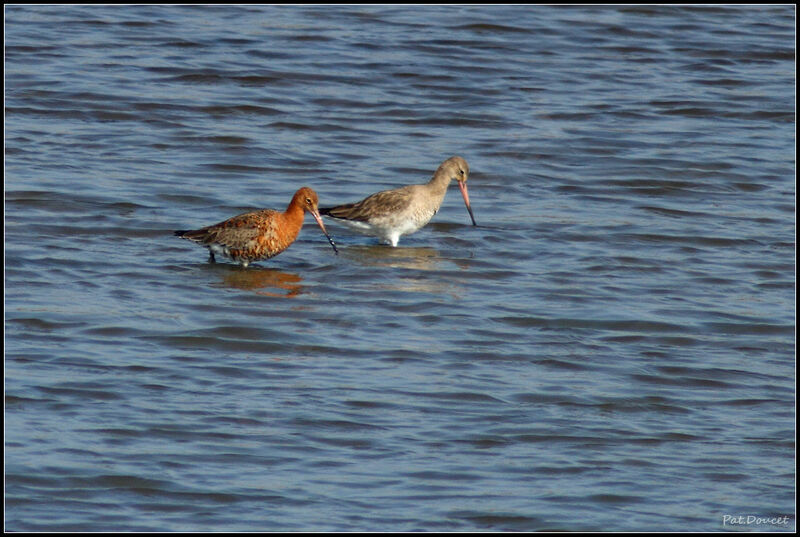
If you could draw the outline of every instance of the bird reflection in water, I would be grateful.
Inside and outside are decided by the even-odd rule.
[[[222,279],[222,284],[228,287],[250,291],[254,291],[258,294],[284,298],[290,298],[298,296],[302,293],[302,279],[298,274],[282,272],[272,269],[259,269],[251,266],[248,270],[244,270],[237,267],[225,270]]]
[[[386,266],[396,268],[404,268],[429,271],[437,269],[441,261],[439,253],[435,248],[427,247],[396,247],[392,249],[388,249],[379,245],[354,245],[348,247],[346,254],[364,265],[377,266]]]
[[[387,248],[381,245],[357,245],[348,247],[345,254],[363,265],[404,269],[416,271],[414,276],[404,276],[398,275],[388,280],[382,279],[373,282],[376,288],[384,290],[448,295],[455,299],[459,298],[461,294],[461,287],[450,279],[437,276],[447,264],[445,261],[453,261],[441,257],[437,249],[429,247],[401,247]]]
[[[397,247],[390,249],[376,245],[355,245],[349,246],[346,254],[363,264],[373,266],[385,266],[397,268],[404,268],[427,271],[434,270],[441,270],[445,262],[451,263],[462,269],[470,268],[470,259],[448,258],[443,258],[438,250],[432,247]]]

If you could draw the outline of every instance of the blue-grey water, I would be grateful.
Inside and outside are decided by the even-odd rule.
[[[11,5],[5,9],[5,523],[10,531],[639,531],[795,530],[795,6],[752,6],[181,6]],[[427,181],[441,161],[453,155],[464,156],[472,168],[468,187],[478,227],[473,227],[455,185],[431,223],[393,249],[328,221],[341,253],[337,257],[309,216],[297,242],[281,255],[244,269],[229,263],[208,264],[205,250],[171,235],[174,229],[200,228],[253,208],[285,208],[297,187],[312,186],[324,205],[352,202],[381,189]]]

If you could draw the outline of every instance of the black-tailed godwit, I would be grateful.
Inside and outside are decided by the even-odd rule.
[[[319,213],[317,194],[310,188],[304,187],[296,191],[285,212],[268,209],[260,210],[238,215],[219,223],[196,230],[186,230],[176,231],[175,235],[207,247],[210,253],[210,262],[215,262],[215,256],[220,255],[247,267],[251,262],[268,259],[281,253],[295,241],[303,224],[305,212],[309,212],[315,219],[336,253],[338,253],[335,243],[328,234]]]
[[[373,194],[358,202],[327,208],[320,208],[320,214],[330,217],[362,233],[376,237],[394,247],[401,236],[415,232],[424,227],[439,210],[451,181],[456,180],[473,224],[477,226],[471,208],[466,184],[469,173],[469,167],[465,159],[454,155],[440,165],[428,183],[410,185]]]

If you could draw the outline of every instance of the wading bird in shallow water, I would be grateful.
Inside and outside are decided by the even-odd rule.
[[[335,243],[328,234],[319,213],[317,194],[310,188],[304,187],[296,191],[285,212],[267,209],[244,213],[219,223],[196,230],[187,230],[175,231],[175,235],[207,247],[210,253],[209,262],[215,262],[215,256],[220,255],[247,267],[251,262],[268,259],[281,253],[295,241],[303,224],[305,212],[309,212],[315,219],[336,253],[338,253]]]
[[[320,208],[320,214],[330,217],[362,233],[377,237],[393,247],[397,245],[400,236],[412,233],[424,227],[439,210],[451,181],[456,179],[473,224],[477,226],[471,208],[466,184],[469,173],[469,166],[463,157],[453,156],[442,163],[428,183],[406,186],[373,194],[358,202],[327,208]]]

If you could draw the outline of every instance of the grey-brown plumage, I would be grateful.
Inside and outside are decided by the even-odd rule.
[[[358,202],[340,205],[328,208],[320,208],[320,214],[333,218],[357,231],[377,237],[392,246],[396,246],[401,235],[412,233],[425,226],[438,211],[443,201],[448,187],[452,180],[457,181],[473,224],[476,225],[469,201],[466,183],[469,173],[469,166],[463,157],[454,156],[442,162],[428,183],[411,185],[375,193]]]

